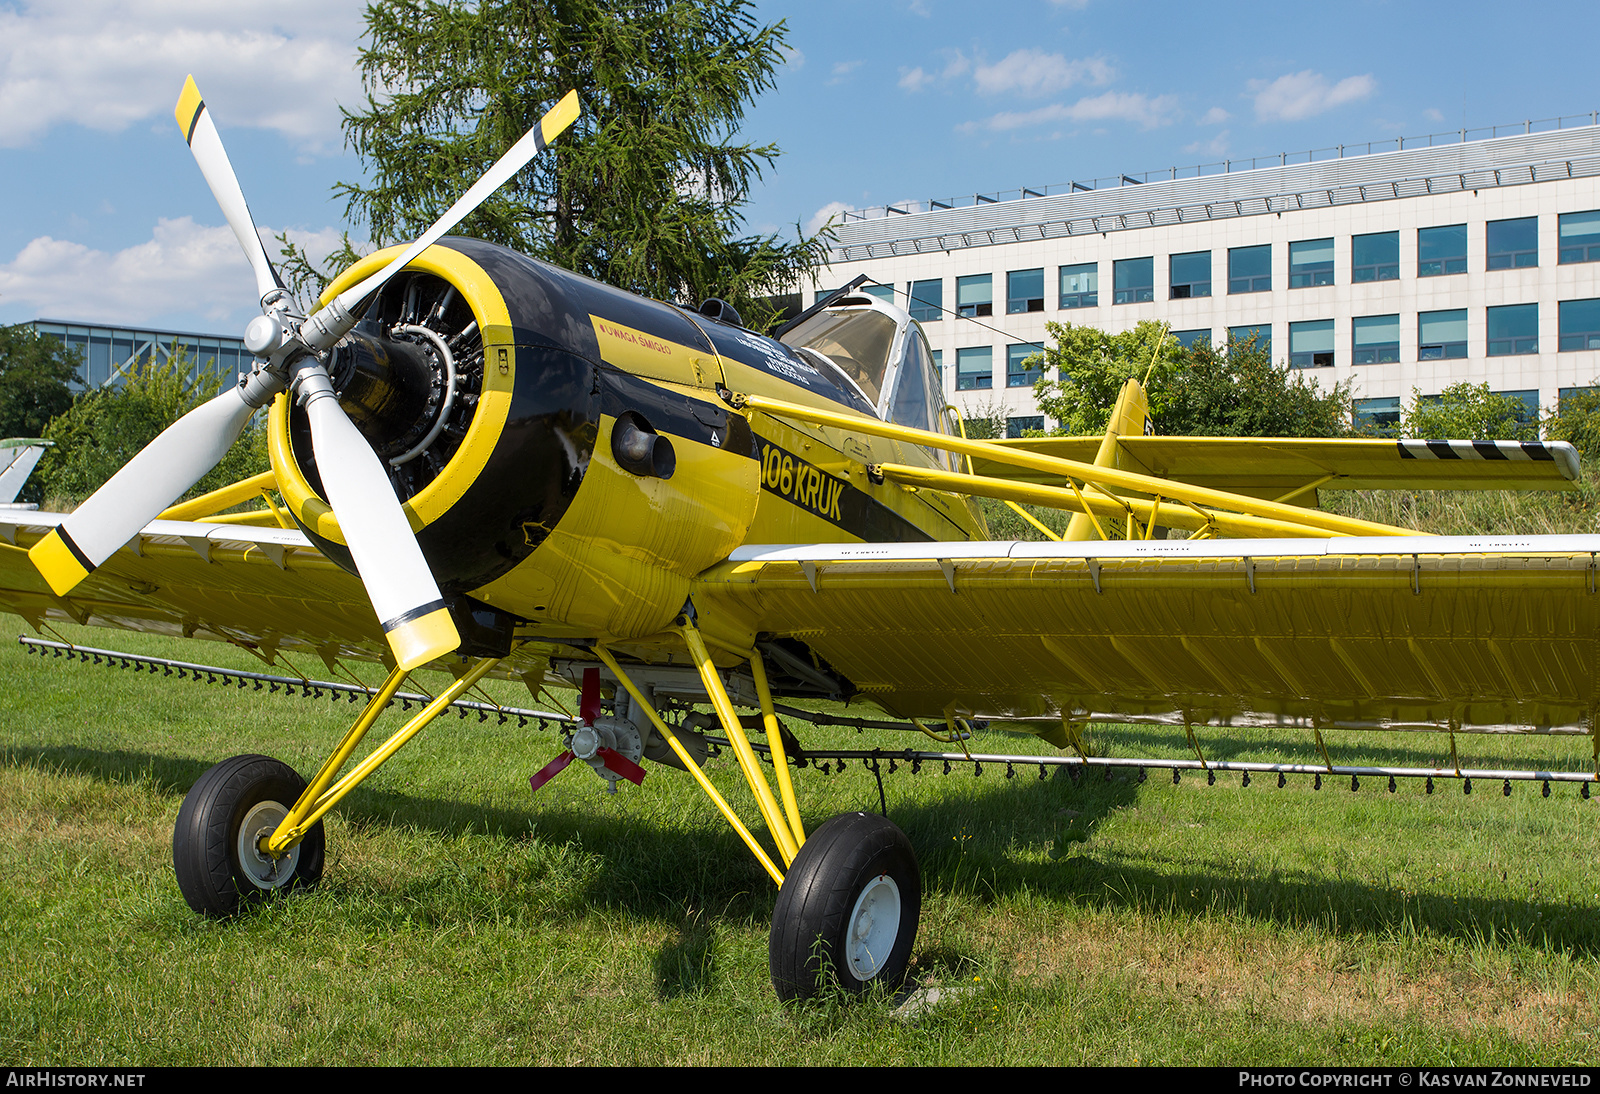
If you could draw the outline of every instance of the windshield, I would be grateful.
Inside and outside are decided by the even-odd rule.
[[[784,336],[783,341],[793,346],[801,346],[824,354],[852,379],[875,406],[880,403],[885,372],[897,325],[891,317],[876,311],[851,309],[847,311],[832,311],[819,314]]]

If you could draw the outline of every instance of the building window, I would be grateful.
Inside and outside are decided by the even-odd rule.
[[[1517,400],[1522,403],[1522,410],[1518,417],[1518,424],[1524,427],[1533,426],[1537,424],[1540,415],[1539,392],[1536,388],[1529,390],[1503,391],[1492,393]]]
[[[913,319],[919,322],[928,322],[941,320],[943,313],[942,279],[933,279],[912,282],[909,287],[909,311]]]
[[[1353,318],[1353,343],[1352,360],[1354,364],[1371,364],[1394,363],[1399,361],[1399,314]]]
[[[894,305],[894,290],[891,285],[863,285],[861,291],[867,295],[891,305]]]
[[[1358,283],[1399,279],[1398,246],[1398,231],[1354,236],[1352,240],[1352,283]]]
[[[1228,336],[1230,347],[1235,346],[1242,348],[1252,344],[1258,349],[1266,353],[1270,360],[1271,352],[1271,324],[1266,324],[1228,327]]]
[[[1401,414],[1400,397],[1354,399],[1354,424],[1358,431],[1370,432],[1387,435],[1393,435],[1398,432]]]
[[[1529,304],[1494,307],[1487,308],[1487,355],[1492,357],[1513,355],[1534,354],[1538,352],[1538,304]]]
[[[1296,322],[1290,323],[1290,366],[1294,368],[1331,367],[1334,363],[1334,320]]]
[[[1044,269],[1013,271],[1007,272],[1007,314],[1015,314],[1044,311]]]
[[[1558,264],[1568,264],[1600,261],[1600,210],[1562,214],[1558,219]]]
[[[1463,273],[1467,271],[1467,253],[1466,224],[1418,229],[1418,277],[1424,277]]]
[[[1558,413],[1565,413],[1568,408],[1568,399],[1581,400],[1580,406],[1593,407],[1600,405],[1600,387],[1590,386],[1564,387],[1559,389],[1558,396]]]
[[[1209,251],[1170,255],[1169,266],[1170,299],[1176,299],[1211,297],[1211,255]]]
[[[1061,309],[1066,309],[1098,306],[1098,286],[1097,263],[1059,267],[1059,292]]]
[[[1183,348],[1190,349],[1203,342],[1209,344],[1211,336],[1210,328],[1189,330],[1173,331],[1172,335]]]
[[[1574,351],[1590,349],[1600,349],[1600,298],[1559,302],[1559,351]]]
[[[1007,346],[1007,387],[1031,387],[1042,374],[1043,362],[1042,353],[1043,347],[1038,344],[1012,344]],[[1024,366],[1029,357],[1036,357],[1032,363]]]
[[[957,390],[986,390],[992,388],[992,347],[961,348],[957,349]]]
[[[1536,267],[1538,263],[1537,216],[1488,222],[1486,231],[1487,251],[1487,269],[1491,270]]]
[[[1294,242],[1289,244],[1289,288],[1295,288],[1334,285],[1334,242],[1331,238]]]
[[[989,274],[963,276],[957,278],[957,307],[959,315],[965,317],[985,317],[992,316],[992,280]]]
[[[1007,417],[1006,434],[1007,439],[1015,439],[1023,437],[1026,431],[1033,431],[1042,432],[1044,428],[1044,420],[1042,416]]]
[[[1467,357],[1467,310],[1461,309],[1419,313],[1419,337],[1418,360],[1454,359]]]
[[[938,376],[941,390],[943,390],[945,383],[945,376],[942,363],[942,350],[930,350],[931,361],[936,374]]]
[[[1228,257],[1229,294],[1238,294],[1271,291],[1271,244],[1259,246],[1229,249]]]
[[[1131,259],[1114,261],[1114,304],[1123,304],[1153,301],[1153,257]]]

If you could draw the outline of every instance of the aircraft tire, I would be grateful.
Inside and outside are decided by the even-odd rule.
[[[848,994],[859,994],[875,983],[895,990],[906,975],[920,914],[920,874],[910,842],[900,829],[884,817],[859,811],[832,817],[807,838],[785,876],[775,907],[769,942],[769,967],[776,995],[785,1002],[813,998],[835,986]]]
[[[320,819],[283,859],[273,860],[255,849],[254,840],[275,828],[305,788],[305,781],[288,765],[264,755],[241,755],[220,762],[204,773],[187,794],[177,816],[173,840],[173,862],[179,888],[191,909],[216,919],[234,915],[245,905],[301,887],[311,888],[320,880],[325,860],[325,832]]]

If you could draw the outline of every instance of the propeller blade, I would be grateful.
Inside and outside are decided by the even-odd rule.
[[[566,750],[529,779],[531,790],[535,792],[556,775],[566,768],[575,757],[573,752]]]
[[[191,75],[187,79],[175,108],[177,123],[228,222],[250,262],[257,283],[258,301],[274,290],[285,288],[261,242],[241,188],[208,110]]]
[[[595,752],[607,768],[620,777],[625,778],[637,785],[641,786],[646,774],[644,769],[619,752],[608,747],[601,747]]]
[[[345,291],[308,319],[301,329],[301,338],[317,350],[329,348],[353,326],[356,320],[352,312],[362,301],[382,287],[390,278],[455,226],[571,125],[580,114],[580,106],[575,90],[565,96],[487,172],[439,219],[388,265]]]
[[[157,437],[29,552],[30,559],[56,594],[63,597],[193,485],[223,458],[256,408],[245,401],[243,388],[234,385],[185,415]]]
[[[401,668],[410,671],[457,648],[461,640],[394,490],[376,453],[344,412],[323,367],[308,358],[296,385],[305,401],[316,465],[326,494],[388,642]]]

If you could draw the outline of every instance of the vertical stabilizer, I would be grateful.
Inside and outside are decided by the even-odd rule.
[[[0,478],[0,505],[9,505],[16,502],[22,488],[46,448],[52,442],[30,438],[15,438],[0,441]]]
[[[1138,380],[1130,378],[1123,385],[1110,415],[1107,428],[1094,460],[1094,466],[1112,468],[1117,465],[1119,439],[1124,436],[1136,436],[1153,435],[1154,431],[1146,393]],[[1086,514],[1078,513],[1073,515],[1063,536],[1064,540],[1091,540],[1099,537],[1093,519]]]

